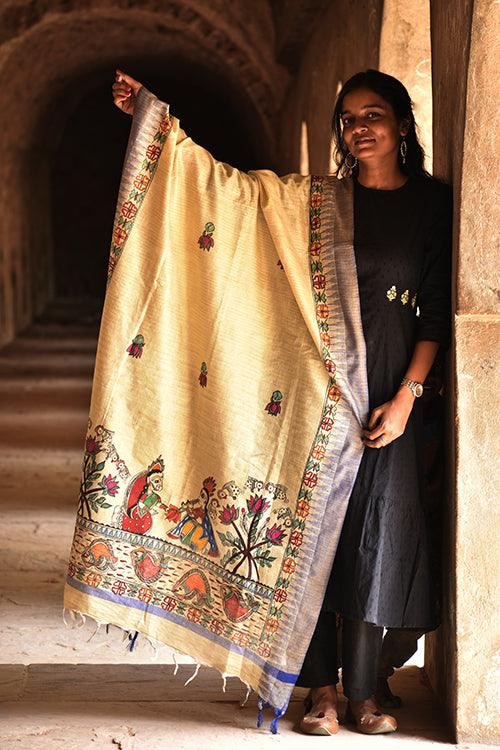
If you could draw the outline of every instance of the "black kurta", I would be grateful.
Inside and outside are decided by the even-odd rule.
[[[370,411],[394,396],[407,369],[417,340],[438,341],[445,350],[449,348],[451,329],[451,250],[452,200],[450,187],[434,179],[410,177],[402,187],[392,190],[365,188],[354,179],[354,244],[364,337],[366,348]],[[439,623],[438,590],[430,542],[429,519],[424,498],[422,398],[416,398],[403,434],[383,448],[365,447],[351,496],[323,606],[328,611],[337,611],[344,616],[390,627],[435,628]]]

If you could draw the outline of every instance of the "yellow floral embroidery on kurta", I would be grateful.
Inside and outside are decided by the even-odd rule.
[[[416,303],[417,294],[415,293],[413,297],[412,296],[411,304],[412,308],[414,308]]]
[[[408,301],[409,297],[409,291],[407,288],[401,295],[401,301],[403,305],[406,305]]]
[[[394,285],[388,290],[387,290],[386,294],[389,300],[392,301],[396,298],[397,295],[396,288]]]

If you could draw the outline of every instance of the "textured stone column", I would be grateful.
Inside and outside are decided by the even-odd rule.
[[[281,130],[279,140],[279,164],[281,172],[300,172],[300,153],[302,122],[306,123],[307,128],[310,172],[318,174],[331,172],[333,168],[331,157],[331,121],[335,99],[340,85],[355,73],[365,69],[377,67],[379,52],[380,26],[382,17],[382,0],[363,0],[353,3],[348,0],[340,0],[315,16],[313,31],[304,50],[296,78],[287,94],[286,103],[281,114]]]
[[[379,62],[379,69],[401,80],[408,90],[414,104],[414,113],[418,128],[417,134],[426,154],[425,168],[432,172],[432,90],[431,67],[430,14],[429,0],[385,0],[382,21]]]
[[[500,220],[498,205],[500,186],[498,167],[498,99],[494,81],[498,80],[499,40],[499,4],[490,0],[475,0],[472,22],[470,56],[467,80],[466,109],[461,193],[456,334],[457,417],[457,533],[456,546],[457,594],[457,733],[459,741],[493,742],[500,739],[500,725],[498,668],[500,633],[498,606],[500,599],[500,578],[498,480],[500,470],[496,417],[500,409],[500,380],[499,363],[500,339],[498,289],[498,248],[496,239]]]
[[[447,599],[443,626],[437,636],[429,639],[427,663],[431,681],[445,702],[459,742],[477,741],[494,743],[500,739],[498,708],[498,655],[499,629],[498,480],[498,452],[495,422],[499,407],[499,387],[498,354],[500,339],[498,315],[498,253],[494,243],[498,224],[498,169],[493,165],[498,156],[498,108],[495,85],[498,62],[498,4],[490,0],[459,0],[451,6],[446,0],[433,0],[431,5],[434,106],[434,158],[438,174],[452,179],[455,205],[454,276],[456,286],[455,331],[449,392],[455,396],[450,415],[450,477],[453,495],[449,500],[449,571],[445,579]]]

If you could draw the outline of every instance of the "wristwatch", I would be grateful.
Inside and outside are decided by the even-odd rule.
[[[414,396],[418,398],[418,397],[422,396],[423,392],[423,384],[417,381],[411,380],[404,377],[399,385],[407,385],[411,389]]]

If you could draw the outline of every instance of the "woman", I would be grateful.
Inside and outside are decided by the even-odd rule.
[[[302,726],[306,732],[336,731],[338,725],[336,692],[337,668],[335,649],[329,649],[328,662],[322,658],[327,643],[334,645],[335,612],[343,616],[342,653],[344,692],[349,699],[348,715],[364,733],[376,733],[396,730],[395,718],[379,713],[374,698],[384,627],[430,630],[438,625],[437,599],[423,496],[423,445],[422,404],[418,388],[413,391],[407,380],[424,383],[440,346],[449,347],[449,251],[451,235],[451,198],[449,188],[428,175],[423,168],[423,153],[417,139],[409,95],[403,85],[395,79],[373,70],[353,76],[340,91],[332,121],[340,174],[351,164],[354,184],[354,240],[367,360],[371,417],[364,434],[365,450],[350,500],[318,624],[297,683],[313,687],[307,702],[309,709]],[[418,319],[412,312],[420,306]]]
[[[337,695],[336,612],[343,619],[342,656],[344,693],[348,699],[348,717],[362,733],[393,732],[397,726],[395,718],[381,713],[374,699],[383,627],[430,630],[439,624],[422,493],[422,415],[418,399],[439,347],[448,348],[450,335],[449,265],[451,226],[451,194],[449,188],[430,176],[423,168],[423,153],[417,138],[410,97],[398,79],[370,69],[349,79],[338,95],[332,122],[339,176],[354,183],[354,240],[369,388],[370,418],[363,432],[364,452],[349,503],[320,616],[296,684],[311,687],[301,728],[306,733],[331,734],[338,730]],[[134,110],[134,101],[141,84],[118,70],[113,88],[114,104],[130,115]]]

